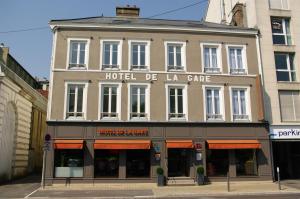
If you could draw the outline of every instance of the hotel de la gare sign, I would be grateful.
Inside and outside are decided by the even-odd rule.
[[[180,75],[176,74],[166,74],[166,80],[169,81],[173,81],[175,82],[180,80],[184,80],[190,82],[211,82],[211,76],[205,75],[197,75],[193,74],[183,75],[185,76],[184,79],[180,79]],[[105,79],[108,80],[120,80],[133,81],[137,80],[136,73],[128,73],[116,72],[113,72],[109,73],[105,73]],[[149,81],[158,81],[159,79],[159,77],[158,73],[145,73],[144,75],[144,79],[142,80]]]

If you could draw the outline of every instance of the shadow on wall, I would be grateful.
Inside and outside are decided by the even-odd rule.
[[[272,114],[272,110],[270,97],[266,91],[264,87],[263,91],[263,95],[264,107],[265,117],[265,121],[266,119],[269,123],[270,125],[273,121]]]

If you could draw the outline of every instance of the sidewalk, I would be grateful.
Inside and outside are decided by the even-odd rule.
[[[227,191],[227,182],[213,182],[212,184],[201,186],[172,186],[158,187],[153,183],[139,183],[135,184],[133,183],[111,184],[71,184],[70,186],[60,185],[46,186],[45,191],[55,190],[58,191],[73,191],[77,190],[94,191],[109,191],[107,190],[116,191],[152,191],[152,197],[161,197],[184,196],[212,196],[235,195],[274,194],[300,193],[299,189],[294,188],[282,185],[280,192],[278,189],[278,184],[274,183],[270,181],[244,181],[242,182],[231,182],[230,187],[230,192]]]

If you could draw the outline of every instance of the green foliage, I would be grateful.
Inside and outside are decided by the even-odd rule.
[[[157,176],[158,175],[163,175],[164,173],[164,172],[163,168],[159,167],[156,169]]]
[[[203,166],[199,166],[197,169],[197,174],[199,174],[203,175],[204,174],[204,170]]]

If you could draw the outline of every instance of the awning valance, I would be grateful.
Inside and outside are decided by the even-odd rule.
[[[151,145],[151,141],[149,140],[96,140],[94,144],[94,149],[150,149]]]
[[[209,150],[210,149],[257,149],[261,148],[261,145],[258,140],[207,140]]]
[[[82,140],[55,140],[54,143],[54,148],[57,149],[83,149],[83,145],[84,141]]]
[[[193,141],[191,140],[167,140],[166,143],[167,148],[193,148]]]

